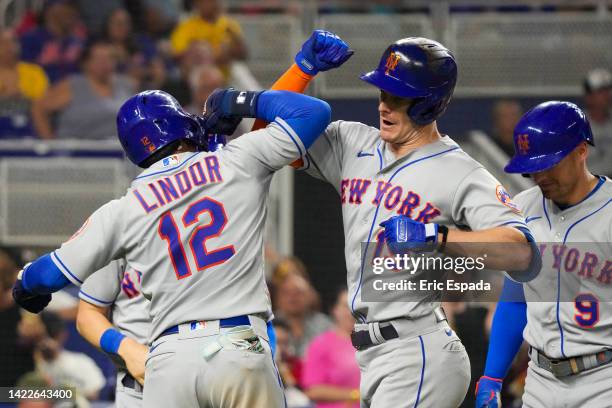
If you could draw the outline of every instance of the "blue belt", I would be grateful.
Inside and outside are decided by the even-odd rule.
[[[224,328],[233,327],[243,325],[251,325],[248,315],[241,315],[235,317],[219,319],[219,327]],[[175,325],[167,329],[161,333],[159,337],[179,333],[179,325]],[[190,323],[192,330],[196,328],[199,322],[195,321]]]

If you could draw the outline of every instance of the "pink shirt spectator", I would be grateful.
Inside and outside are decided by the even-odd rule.
[[[336,331],[330,330],[318,336],[312,341],[307,350],[304,361],[302,379],[302,384],[304,388],[320,385],[324,385],[355,389],[359,389],[360,377],[360,371],[355,358],[355,351],[349,338],[340,336]],[[326,403],[317,403],[315,408],[359,408],[359,402],[352,403],[342,402],[328,402]]]

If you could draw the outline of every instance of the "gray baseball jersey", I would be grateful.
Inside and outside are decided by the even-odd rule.
[[[81,287],[79,294],[80,299],[97,306],[111,308],[110,322],[124,334],[143,344],[147,343],[150,328],[149,303],[141,294],[141,273],[127,266],[125,260],[118,260],[112,262],[86,279]]]
[[[348,274],[349,306],[360,322],[383,321],[401,317],[417,317],[428,313],[439,304],[441,293],[433,291],[396,292],[391,301],[365,301],[361,295],[366,273],[372,273],[365,265],[369,263],[362,257],[362,242],[366,246],[363,253],[379,253],[378,249],[371,251],[370,245],[383,245],[381,222],[399,214],[404,214],[417,221],[425,223],[433,222],[466,229],[477,230],[507,225],[526,227],[523,217],[498,181],[479,163],[471,158],[448,136],[419,148],[398,160],[380,138],[378,129],[354,122],[337,121],[330,124],[325,132],[308,151],[303,160],[307,172],[332,184],[341,196],[345,241],[345,254]]]
[[[543,263],[542,271],[537,278],[523,285],[527,307],[528,322],[524,332],[524,338],[531,345],[552,358],[562,358],[595,353],[610,347],[612,335],[612,307],[610,286],[612,282],[612,180],[600,178],[600,183],[587,198],[575,205],[562,210],[550,200],[545,199],[537,186],[516,195],[516,201],[524,210],[528,224],[540,247]]]
[[[263,232],[266,215],[266,201],[273,172],[294,161],[305,149],[299,138],[287,123],[279,118],[265,129],[248,133],[232,141],[224,148],[213,153],[184,153],[171,156],[157,162],[135,179],[125,195],[106,204],[93,213],[77,233],[50,256],[71,282],[79,285],[92,273],[116,259],[125,258],[129,266],[141,273],[142,294],[150,301],[150,314],[152,318],[151,341],[172,325],[199,320],[213,320],[248,314],[268,314],[271,307],[264,276]]]

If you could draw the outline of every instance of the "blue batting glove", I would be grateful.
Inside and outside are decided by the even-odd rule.
[[[324,30],[315,30],[302,46],[301,50],[295,55],[295,62],[305,74],[315,75],[320,71],[326,71],[340,66],[350,58],[355,52],[349,48],[348,44],[335,34]]]
[[[204,127],[207,133],[215,133],[227,135],[232,135],[243,117],[256,117],[258,97],[263,91],[239,91],[232,88],[218,88],[209,95],[205,103],[200,121],[202,127]]]
[[[394,254],[401,254],[410,251],[430,251],[434,249],[435,245],[438,241],[438,224],[431,223],[427,224],[415,221],[404,215],[397,215],[385,221],[379,225],[385,229],[384,235],[386,244]]]
[[[24,287],[22,279],[23,271],[21,271],[12,289],[12,296],[16,303],[26,310],[32,313],[39,313],[49,304],[52,298],[51,294],[41,295],[35,294],[30,292]],[[24,267],[25,270],[29,264]]]
[[[476,396],[476,408],[501,408],[501,399],[500,395],[502,387],[503,380],[486,376],[482,376],[476,386],[475,394]]]

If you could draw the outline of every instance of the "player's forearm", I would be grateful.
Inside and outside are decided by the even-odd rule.
[[[484,375],[488,377],[499,379],[503,379],[506,375],[523,341],[523,332],[527,322],[527,307],[524,294],[523,285],[506,278],[500,295],[500,299],[495,311],[489,338],[489,345]]]
[[[28,292],[39,295],[49,294],[58,291],[68,285],[70,282],[52,260],[49,253],[37,259],[24,269],[22,276],[23,286]]]
[[[278,118],[283,119],[292,129],[300,139],[305,147],[309,148],[319,135],[325,130],[331,119],[331,107],[324,101],[304,95],[294,93],[285,91],[265,91],[259,96],[257,104],[257,118],[262,119],[267,122],[271,122]]]
[[[100,339],[105,331],[113,327],[113,326],[107,317],[108,309],[96,306],[81,300],[79,303],[76,322],[78,332],[91,344],[96,347],[100,348]]]
[[[526,310],[526,303],[522,302],[500,302],[497,307],[493,320],[491,331],[484,375],[489,377],[503,379],[506,375],[523,341],[523,331],[527,323]]]
[[[298,93],[303,93],[314,76],[306,74],[299,68],[297,64],[293,63],[289,69],[283,73],[279,79],[271,86],[270,90],[283,90]],[[252,130],[256,130],[265,127],[268,123],[258,118],[253,125]]]
[[[463,231],[455,229],[449,230],[445,250],[448,255],[478,258],[484,258],[485,267],[490,269],[520,271],[528,269],[531,265],[533,249],[522,232],[513,227],[499,227],[478,231]],[[440,233],[439,242],[443,241]]]
[[[308,398],[316,402],[348,402],[352,401],[354,402],[359,401],[359,393],[358,389],[332,386],[326,385],[315,385],[317,386],[308,387],[305,392]]]

